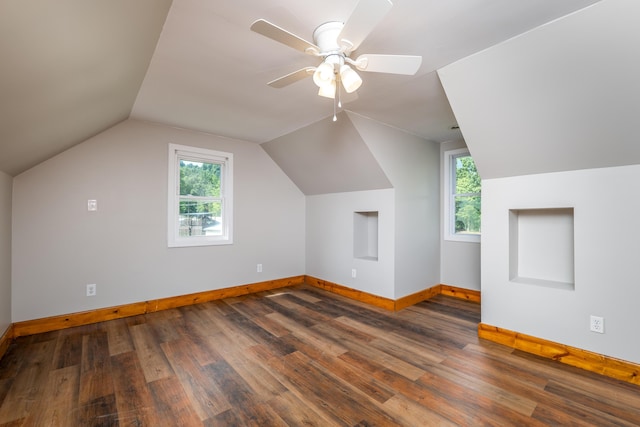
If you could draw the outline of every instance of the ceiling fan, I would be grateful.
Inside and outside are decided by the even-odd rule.
[[[422,56],[373,54],[361,54],[352,60],[351,55],[389,11],[393,5],[390,0],[360,0],[346,22],[332,21],[324,23],[317,27],[313,33],[314,44],[264,19],[257,20],[250,26],[251,30],[304,53],[321,58],[321,63],[315,67],[311,66],[303,68],[269,82],[268,85],[275,88],[281,88],[310,76],[319,88],[318,95],[336,99],[336,91],[340,97],[339,82],[347,93],[353,93],[362,85],[362,79],[352,67],[360,71],[412,75],[418,71],[422,61]]]

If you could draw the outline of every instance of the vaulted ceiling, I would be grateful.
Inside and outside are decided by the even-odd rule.
[[[292,0],[34,0],[24,1],[0,0],[0,170],[12,176],[130,117],[241,139],[258,143],[269,141],[317,122],[333,113],[332,101],[317,96],[317,89],[310,78],[276,90],[265,83],[304,66],[316,66],[319,60],[250,31],[251,22],[262,17],[310,41],[314,29],[322,22],[347,19],[358,0],[325,0],[317,3]],[[364,83],[358,91],[358,99],[346,104],[344,108],[438,143],[460,137],[459,131],[450,128],[457,123],[437,76],[437,69],[591,4],[597,0],[394,0],[393,8],[359,48],[357,52],[420,55],[424,61],[415,76],[362,73]]]

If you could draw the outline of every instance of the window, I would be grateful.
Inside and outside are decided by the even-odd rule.
[[[168,224],[168,247],[216,245],[232,243],[232,172],[233,154],[173,144],[169,144]]]
[[[481,229],[481,180],[477,172],[475,164],[467,149],[450,150],[444,153],[444,239],[451,240],[473,242],[479,242]]]

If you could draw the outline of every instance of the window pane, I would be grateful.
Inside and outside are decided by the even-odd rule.
[[[455,169],[456,167],[455,175],[456,183],[455,194],[479,193],[481,190],[481,181],[476,169],[476,167],[472,157],[467,155],[468,156],[460,156],[455,158]]]
[[[188,195],[204,197],[220,197],[220,172],[221,165],[217,163],[212,163],[189,161],[180,159],[180,195]]]
[[[481,196],[455,196],[455,234],[480,234],[481,214]]]
[[[179,237],[200,236],[214,236],[222,234],[222,223],[221,212],[222,202],[218,201],[208,201],[180,200],[179,225]]]

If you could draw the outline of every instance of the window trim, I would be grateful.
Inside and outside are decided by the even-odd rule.
[[[168,149],[168,183],[167,190],[168,194],[167,215],[167,241],[168,247],[182,247],[209,246],[233,244],[233,154],[225,152],[170,143]],[[201,236],[179,237],[179,204],[180,168],[179,163],[181,159],[187,159],[209,163],[221,163],[221,180],[220,197],[222,201],[222,235],[214,236]]]
[[[459,157],[470,156],[470,151],[466,148],[444,151],[443,161],[444,165],[443,181],[443,220],[444,232],[443,236],[444,240],[451,241],[477,243],[481,243],[481,234],[463,234],[455,232],[455,191],[454,187],[455,181],[455,168],[452,163]]]

